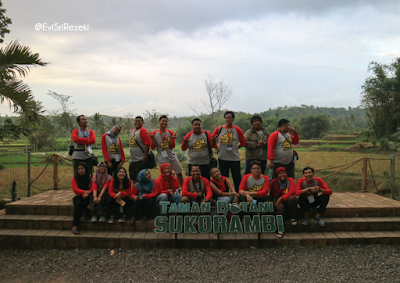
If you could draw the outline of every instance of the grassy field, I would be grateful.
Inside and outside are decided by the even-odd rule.
[[[322,177],[341,169],[326,169],[351,162],[363,157],[376,158],[389,160],[371,160],[372,168],[377,186],[381,188],[390,188],[390,182],[389,176],[390,172],[390,156],[387,154],[365,154],[357,152],[340,152],[314,151],[305,151],[299,150],[299,160],[296,164],[296,178],[302,177],[302,169],[306,166],[310,166],[317,170],[315,175]],[[10,197],[10,188],[13,180],[17,180],[17,188],[20,196],[27,196],[27,162],[27,156],[13,156],[8,159],[4,157],[0,157],[0,165],[3,160],[22,162],[19,164],[6,164],[7,168],[0,171],[0,197]],[[361,178],[362,162],[361,162],[342,172],[332,176],[324,178],[327,184],[335,191],[361,191]],[[53,167],[51,161],[46,170],[33,185],[41,189],[49,189],[53,187]],[[59,165],[59,188],[64,188],[69,189],[71,180],[73,175],[73,171],[71,167],[64,165]],[[35,179],[43,170],[46,163],[45,159],[32,158],[31,179]],[[370,172],[368,172],[368,189],[372,192],[376,190],[373,183]],[[159,169],[152,169],[153,178],[157,178],[160,174]],[[397,187],[400,188],[400,174],[398,174],[396,181]],[[396,159],[396,168],[400,168],[400,158]],[[32,188],[34,195],[42,191]],[[244,158],[245,151],[241,149],[240,153],[242,158]],[[244,172],[244,159],[242,162],[242,176]],[[98,150],[94,152],[101,156],[101,151]],[[183,162],[181,166],[186,167],[186,162]],[[128,168],[129,163],[125,163],[124,167]],[[175,151],[180,152],[180,148],[177,147]],[[62,155],[66,156],[65,151]],[[41,153],[39,156],[44,157]],[[126,155],[129,156],[129,151]]]

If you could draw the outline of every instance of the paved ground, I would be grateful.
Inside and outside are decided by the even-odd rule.
[[[78,250],[0,251],[0,282],[160,282],[273,282],[400,282],[400,245],[350,245],[348,246],[304,247],[277,247],[265,249],[205,250],[166,249],[160,250],[115,250],[115,255],[111,256],[111,251],[106,249]]]

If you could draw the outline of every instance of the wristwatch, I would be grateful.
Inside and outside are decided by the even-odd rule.
[[[310,187],[308,187],[308,191],[310,191]]]

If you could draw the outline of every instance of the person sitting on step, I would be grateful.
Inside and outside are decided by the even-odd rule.
[[[207,178],[201,176],[200,165],[192,165],[190,173],[191,177],[184,179],[182,190],[182,196],[181,203],[188,203],[192,202],[203,203],[210,201],[213,195],[209,182]]]
[[[240,202],[248,202],[250,203],[254,201],[260,202],[264,202],[270,199],[268,195],[270,186],[269,178],[261,173],[262,167],[261,162],[255,160],[250,163],[250,169],[252,173],[245,175],[242,180],[240,184],[239,191],[240,196],[239,199]]]
[[[133,200],[132,204],[133,210],[133,216],[131,222],[132,225],[136,220],[139,215],[139,210],[144,207],[144,214],[143,212],[142,222],[145,223],[148,219],[150,213],[155,204],[156,197],[157,197],[161,190],[160,184],[153,179],[151,173],[148,169],[144,169],[139,172],[137,179],[137,183],[133,186],[131,196]]]
[[[235,203],[239,203],[239,199],[240,195],[236,192],[235,188],[230,179],[222,175],[219,169],[217,168],[213,168],[210,170],[210,174],[212,178],[210,184],[211,188],[213,192],[213,200],[217,202],[218,201],[223,201],[229,204],[233,202]]]
[[[109,224],[114,223],[114,217],[118,210],[123,214],[121,218],[117,221],[123,223],[126,219],[128,210],[131,206],[132,201],[130,197],[132,189],[131,188],[131,180],[129,180],[125,167],[120,167],[116,172],[115,177],[110,181],[109,188],[108,208],[110,217],[109,220]]]
[[[168,163],[163,163],[160,168],[161,174],[156,181],[160,185],[161,189],[160,194],[156,198],[155,203],[158,208],[160,201],[167,201],[174,202],[178,205],[180,203],[182,196],[181,192],[179,191],[180,185],[179,181],[175,173],[171,168],[171,165]]]
[[[93,207],[93,215],[91,221],[96,223],[97,219],[97,216],[100,215],[99,222],[105,222],[106,218],[105,217],[108,211],[108,204],[107,206],[109,196],[108,191],[109,184],[112,179],[111,175],[107,174],[107,165],[104,161],[97,164],[96,174],[92,177],[92,181],[93,203],[92,201]]]
[[[318,207],[317,212],[315,219],[318,226],[326,226],[321,217],[324,213],[329,201],[330,196],[332,193],[331,189],[328,187],[322,179],[314,176],[314,169],[310,167],[305,167],[303,170],[303,178],[300,178],[297,182],[296,191],[296,195],[299,196],[299,204],[304,212],[304,219],[300,222],[304,225],[308,225],[309,221],[309,211],[311,207]]]
[[[73,221],[73,226],[72,230],[73,234],[79,234],[78,227],[80,223],[80,219],[84,211],[89,215],[88,205],[90,204],[91,186],[91,177],[89,174],[88,165],[84,162],[80,162],[77,167],[77,172],[72,179],[71,185],[75,195],[73,199],[74,208]]]
[[[289,217],[292,225],[297,225],[296,216],[296,212],[298,200],[295,195],[296,191],[296,187],[294,179],[288,176],[285,167],[279,167],[276,171],[277,177],[271,181],[270,188],[270,196],[273,202],[276,215],[282,215],[284,218],[286,214],[286,210],[288,210]],[[277,235],[278,239],[283,237],[283,232],[278,232]]]

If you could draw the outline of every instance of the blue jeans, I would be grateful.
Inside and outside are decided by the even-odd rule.
[[[266,166],[267,162],[266,160],[249,159],[246,159],[245,168],[245,174],[247,174],[251,173],[250,170],[251,169],[250,166],[251,162],[255,160],[259,161],[261,164],[261,170],[263,175],[265,175]]]
[[[177,193],[173,196],[172,196],[168,199],[168,195],[164,193],[161,194],[156,197],[156,198],[155,202],[157,207],[160,207],[159,204],[162,201],[168,201],[168,200],[172,203],[174,202],[178,205],[180,203],[182,196],[182,194]],[[161,207],[160,209],[160,214],[161,212]]]

